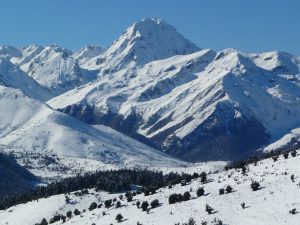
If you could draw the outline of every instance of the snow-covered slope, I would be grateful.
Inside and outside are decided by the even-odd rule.
[[[46,89],[42,87],[33,79],[26,74],[16,66],[13,64],[7,59],[1,58],[0,56],[0,85],[4,85],[5,86],[19,89],[25,92],[28,96],[39,99],[43,101],[48,99],[52,96],[50,92]]]
[[[186,164],[172,158],[155,149],[151,148],[105,126],[91,126],[60,112],[55,111],[40,101],[25,96],[21,91],[14,89],[0,86],[0,138],[1,150],[9,153],[13,153],[20,163],[31,169],[32,173],[42,176],[53,176],[57,175],[61,176],[61,171],[65,175],[73,175],[81,170],[92,170],[99,169],[107,164],[112,167],[140,167],[154,166],[156,167],[181,166]]]
[[[72,57],[79,60],[79,63],[82,64],[86,62],[86,61],[90,59],[99,56],[102,52],[103,54],[104,50],[101,46],[97,45],[90,45],[85,47],[80,49],[80,50],[73,52]]]
[[[125,68],[143,65],[151,61],[167,58],[172,56],[192,53],[199,50],[197,46],[178,33],[175,28],[159,19],[151,19],[147,18],[132,25],[115,41],[112,44],[104,53],[86,62],[83,66],[88,69],[100,69],[103,74],[114,72]]]
[[[52,94],[52,96],[55,96],[87,82],[94,79],[96,76],[96,74],[86,73],[80,68],[79,63],[79,58],[84,56],[75,54],[76,58],[73,57],[73,52],[66,49],[61,48],[55,45],[44,47],[32,45],[21,49],[22,55],[19,57],[15,57],[11,59],[11,61],[40,84],[43,87],[48,89]]]
[[[188,55],[175,56],[170,58],[151,62],[140,68],[126,69],[106,75],[93,82],[57,97],[47,102],[53,107],[62,110],[86,122],[105,124],[124,132],[131,130],[131,134],[137,133],[149,139],[161,148],[172,154],[188,160],[227,159],[241,158],[266,145],[280,138],[288,132],[300,126],[300,92],[299,65],[296,57],[289,56],[287,61],[285,53],[275,52],[259,54],[245,54],[233,49],[229,49],[219,52],[215,52],[211,50],[204,50]],[[285,70],[274,69],[281,65]]]
[[[30,225],[39,222],[45,217],[48,222],[54,215],[61,214],[65,215],[69,211],[80,210],[81,215],[75,216],[74,214],[63,224],[70,225],[113,224],[117,224],[116,215],[120,214],[124,217],[120,224],[127,225],[137,224],[152,225],[165,225],[186,224],[190,218],[194,219],[197,225],[199,225],[206,221],[209,224],[217,225],[220,219],[224,225],[295,225],[299,223],[300,217],[299,179],[300,175],[300,157],[298,152],[298,156],[285,159],[281,155],[275,163],[272,159],[267,159],[259,162],[256,166],[252,164],[248,167],[245,175],[243,175],[241,170],[231,170],[214,173],[208,175],[208,183],[202,184],[199,179],[195,179],[190,183],[185,186],[175,185],[171,188],[162,188],[158,190],[156,194],[145,196],[142,194],[134,196],[132,202],[127,202],[126,199],[121,200],[121,207],[116,207],[115,205],[108,209],[103,206],[90,211],[88,209],[91,203],[103,204],[105,200],[117,198],[124,193],[111,194],[104,192],[96,192],[90,189],[90,193],[82,196],[77,196],[73,193],[69,194],[70,202],[68,205],[65,200],[65,195],[59,195],[15,206],[3,211],[0,211],[1,225]],[[171,194],[176,193],[184,194],[188,190],[192,196],[190,200],[173,204],[169,204],[168,199]],[[155,199],[159,200],[160,205],[153,209],[149,206],[149,213],[137,207],[136,203],[146,201],[149,203]],[[219,189],[227,187],[228,184],[233,188],[233,192],[219,195]],[[261,190],[252,191],[250,187],[252,181],[256,181],[260,183]],[[196,192],[199,187],[203,187],[205,192],[203,196],[197,197]],[[205,211],[206,203],[214,209],[213,214],[209,214]],[[293,215],[288,212],[295,208],[297,213]],[[53,225],[62,224],[61,220]],[[294,183],[290,178],[294,174]],[[240,204],[245,203],[244,210]]]

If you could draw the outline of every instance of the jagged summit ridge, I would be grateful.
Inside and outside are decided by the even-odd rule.
[[[93,59],[86,64],[87,67],[92,67],[99,68],[106,73],[119,70],[128,67],[137,65],[138,66],[143,65],[151,61],[167,58],[176,55],[180,55],[192,53],[200,50],[200,48],[179,34],[175,28],[159,19],[144,19],[129,27],[117,40],[113,42],[103,54]]]

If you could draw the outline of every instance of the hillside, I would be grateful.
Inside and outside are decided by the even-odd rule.
[[[0,198],[6,196],[31,189],[38,181],[39,183],[38,179],[27,170],[19,165],[17,163],[14,159],[6,155],[0,153]]]
[[[54,215],[65,214],[78,208],[81,214],[76,216],[72,213],[70,218],[66,218],[65,224],[83,225],[98,224],[118,224],[115,218],[120,213],[123,217],[120,224],[128,224],[159,225],[170,225],[187,223],[190,218],[194,219],[197,225],[205,221],[209,224],[244,225],[266,225],[283,224],[296,225],[299,220],[300,201],[298,197],[299,189],[299,179],[300,173],[299,166],[299,150],[294,157],[289,153],[286,158],[282,155],[275,159],[270,158],[250,164],[246,167],[244,175],[241,169],[231,169],[217,172],[209,173],[207,177],[207,182],[202,183],[199,177],[184,185],[177,184],[171,187],[161,188],[154,194],[146,196],[139,194],[133,197],[133,201],[120,200],[121,206],[117,207],[115,202],[108,208],[104,207],[105,200],[117,198],[125,193],[110,194],[106,192],[98,192],[89,189],[89,194],[78,195],[74,193],[68,195],[69,203],[66,203],[65,195],[59,195],[15,206],[0,212],[1,224],[30,225],[39,222],[45,217],[48,222]],[[182,194],[188,191],[191,195],[191,199],[173,204],[169,204],[169,196],[174,193]],[[148,201],[149,205],[155,198],[160,202],[156,209],[149,206],[147,211],[142,211],[142,208],[137,207],[138,202]],[[254,180],[261,185],[256,191],[251,190],[251,185]],[[93,201],[102,206],[91,211],[88,209]],[[204,188],[204,194],[198,197],[196,193],[200,186]],[[205,209],[207,204],[213,208],[212,214],[208,214]],[[221,188],[225,188],[225,192],[222,196],[219,193]],[[228,184],[232,187],[232,191],[228,193]],[[63,224],[61,220],[52,224]],[[294,208],[296,213],[292,213]]]
[[[127,134],[129,129],[132,137],[145,137],[147,141],[157,146],[164,151],[179,158],[190,161],[223,160],[234,160],[247,157],[252,154],[258,149],[277,149],[279,144],[268,146],[291,132],[291,134],[280,141],[280,146],[288,147],[299,142],[300,106],[300,99],[299,60],[295,57],[279,52],[275,52],[259,54],[246,54],[233,49],[229,49],[222,51],[204,50],[188,55],[175,56],[170,58],[151,62],[139,68],[121,70],[104,76],[93,82],[77,88],[50,100],[48,104],[85,122],[92,124],[104,124]]]
[[[110,128],[103,126],[91,126],[65,114],[56,111],[40,101],[30,98],[20,91],[15,89],[0,86],[0,150],[7,153],[13,153],[20,164],[24,165],[28,168],[36,175],[46,178],[59,178],[76,174],[85,171],[91,171],[99,169],[108,169],[116,167],[167,167],[186,166],[187,164],[178,160],[174,159],[159,151],[136,141]]]

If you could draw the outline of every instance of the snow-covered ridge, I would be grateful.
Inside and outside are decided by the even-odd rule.
[[[174,27],[158,19],[149,19],[147,18],[132,25],[115,41],[108,48],[104,53],[86,62],[84,67],[89,68],[100,69],[104,73],[111,73],[129,67],[140,66],[152,61],[167,58],[175,55],[190,54],[201,49],[178,33]]]
[[[28,97],[18,90],[0,86],[0,137],[1,151],[14,154],[21,164],[31,169],[33,173],[43,177],[60,176],[61,171],[64,171],[64,175],[74,175],[82,170],[84,171],[95,170],[102,168],[107,164],[111,167],[156,167],[185,166],[186,164],[170,157],[159,151],[143,144],[116,131],[104,126],[91,126],[80,121],[72,117],[54,110],[45,104],[37,100]]]
[[[299,65],[296,57],[289,56],[287,60],[285,53],[273,52],[253,55],[240,52],[234,49],[228,49],[221,51],[203,50],[192,54],[176,56],[148,63],[138,68],[128,68],[102,77],[94,82],[68,92],[49,101],[48,104],[87,122],[106,124],[122,131],[122,123],[110,123],[106,119],[105,115],[111,118],[116,118],[121,115],[123,120],[133,124],[131,129],[151,140],[170,153],[189,160],[214,159],[218,158],[226,159],[252,153],[257,149],[265,146],[280,138],[291,130],[297,128],[300,124],[300,92]],[[80,107],[87,107],[88,120]],[[241,153],[240,146],[242,142],[248,147]],[[262,63],[268,54],[267,64]],[[225,140],[229,141],[228,146],[224,145]],[[223,153],[219,152],[218,148],[223,148]],[[287,69],[273,69],[278,67]],[[208,146],[202,150],[201,146]],[[216,149],[209,152],[207,149]]]

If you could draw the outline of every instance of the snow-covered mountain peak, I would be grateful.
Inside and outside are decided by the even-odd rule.
[[[252,56],[253,60],[256,64],[258,66],[267,70],[269,70],[276,73],[283,74],[294,75],[300,73],[300,62],[299,58],[296,57],[288,53],[279,51],[274,51],[272,52],[267,52],[259,54],[253,54]]]
[[[115,72],[121,69],[128,67],[140,66],[152,61],[167,58],[176,55],[183,55],[192,53],[201,50],[197,46],[179,34],[175,28],[159,19],[143,19],[129,27],[104,53],[99,56],[94,58],[85,65],[88,68],[99,68],[102,72],[107,73]]]
[[[51,95],[50,94],[47,90],[43,88],[33,79],[26,74],[15,65],[8,60],[9,59],[1,58],[0,56],[0,85],[1,85],[14,88],[19,89],[25,92],[28,96],[42,100],[44,100],[49,99]]]
[[[104,50],[105,49],[98,45],[88,45],[73,53],[72,57],[79,60],[80,64],[81,64],[92,58],[100,55]]]

